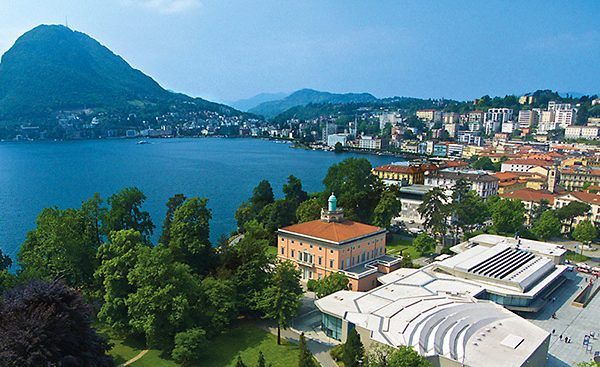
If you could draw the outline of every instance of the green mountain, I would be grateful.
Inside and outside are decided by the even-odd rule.
[[[280,100],[265,102],[249,110],[249,112],[269,118],[274,117],[283,112],[291,108],[299,106],[304,106],[310,104],[327,104],[362,103],[375,101],[378,99],[369,93],[355,93],[337,94],[309,89],[303,89],[293,93],[285,98]]]
[[[83,33],[58,25],[41,25],[22,35],[2,57],[0,64],[0,120],[11,123],[25,120],[48,119],[55,111],[87,108],[96,109],[107,109],[114,113],[130,113],[142,109],[158,111],[164,110],[163,105],[168,106],[183,104],[189,110],[191,104],[194,109],[217,111],[229,114],[239,112],[229,107],[165,90],[154,80],[140,71],[131,67],[126,61],[92,38]]]

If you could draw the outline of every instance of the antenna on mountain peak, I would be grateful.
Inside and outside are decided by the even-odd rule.
[[[69,27],[68,22],[68,18],[69,17],[65,16],[65,25],[68,29]]]

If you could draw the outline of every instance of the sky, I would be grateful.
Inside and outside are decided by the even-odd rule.
[[[68,24],[71,28],[88,34],[160,83],[165,88],[215,101],[226,102],[250,97],[263,92],[291,92],[304,87],[334,92],[369,92],[378,97],[403,96],[467,100],[485,95],[517,94],[542,89],[589,94],[600,93],[600,1],[479,1],[443,0],[435,1],[273,0],[255,1],[191,0],[0,0],[0,53],[4,53],[22,33],[40,24]]]

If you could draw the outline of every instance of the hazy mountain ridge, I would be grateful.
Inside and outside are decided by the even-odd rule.
[[[352,103],[359,103],[377,101],[376,97],[368,93],[350,93],[340,94],[318,91],[311,89],[301,89],[280,100],[266,102],[262,103],[248,111],[249,112],[269,118],[271,118],[291,108],[299,106],[304,106],[310,104],[318,104],[331,103],[335,104]]]

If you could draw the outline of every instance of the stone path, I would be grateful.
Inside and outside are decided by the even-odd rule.
[[[144,349],[146,350],[143,350],[137,355],[126,362],[120,365],[119,367],[122,367],[127,366],[135,362],[143,357],[148,351],[148,349]]]

